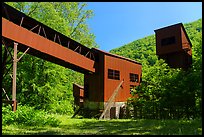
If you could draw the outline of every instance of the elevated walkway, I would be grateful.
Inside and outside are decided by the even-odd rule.
[[[3,3],[2,6],[2,40],[6,46],[9,46],[13,48],[13,44],[10,44],[14,42],[20,43],[18,45],[18,50],[23,52],[29,48],[27,53],[32,55],[43,59],[60,65],[74,70],[78,72],[85,73],[95,73],[95,66],[94,68],[95,60],[94,55],[89,48],[88,48],[58,32],[39,22],[34,19],[29,17],[15,9]]]

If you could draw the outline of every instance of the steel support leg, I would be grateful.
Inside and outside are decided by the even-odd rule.
[[[14,50],[13,65],[13,77],[12,92],[12,111],[14,111],[15,112],[17,108],[16,93],[16,79],[17,65],[17,47],[18,43],[14,42]]]

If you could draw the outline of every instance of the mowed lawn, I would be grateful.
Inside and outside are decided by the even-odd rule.
[[[2,134],[5,135],[197,135],[201,135],[202,133],[202,120],[166,120],[152,120],[140,119],[136,120],[130,119],[119,119],[105,120],[78,118],[70,118],[70,116],[62,115],[56,115],[55,117],[61,121],[60,125],[56,127],[48,126],[39,126],[35,125],[31,126],[17,125],[3,125],[2,128]]]

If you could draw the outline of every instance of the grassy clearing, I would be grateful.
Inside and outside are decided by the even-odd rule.
[[[70,116],[62,115],[55,115],[53,116],[61,121],[61,122],[57,127],[51,126],[39,126],[35,125],[31,126],[19,125],[3,125],[2,128],[2,134],[5,135],[197,135],[197,134],[201,135],[202,133],[202,121],[197,119],[198,120],[148,120],[140,119],[142,120],[120,119],[107,120],[89,119],[84,119],[77,118],[71,119]]]

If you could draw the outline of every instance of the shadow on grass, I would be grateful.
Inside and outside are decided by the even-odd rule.
[[[148,123],[144,120],[109,120],[110,121],[105,121],[91,122],[84,122],[84,124],[78,128],[83,131],[83,130],[96,129],[98,131],[97,134],[110,135],[125,135],[142,134],[150,134],[152,133],[152,129],[151,127],[152,123],[150,122]]]
[[[39,133],[34,133],[31,135],[60,135],[62,133],[58,131],[52,131],[48,130],[49,131],[37,132]]]
[[[189,121],[189,122],[174,120],[105,120],[101,120],[97,121],[85,121],[80,125],[73,125],[72,129],[73,128],[80,130],[79,134],[87,133],[87,131],[94,131],[93,133],[89,132],[89,134],[96,134],[101,135],[99,134],[108,135],[190,135],[201,134],[201,131],[198,130],[198,128],[201,128],[201,121],[199,122],[193,122]],[[69,129],[71,128],[65,125],[63,126],[59,126],[64,129]]]
[[[200,120],[188,120],[190,121],[182,120],[147,120],[142,119],[138,120],[123,119],[115,120],[106,120],[86,119],[68,119],[66,123],[64,125],[60,125],[57,127],[44,127],[30,126],[32,127],[26,126],[18,127],[13,133],[17,134],[32,135],[191,135],[202,134],[202,121]],[[5,128],[4,130],[4,134],[12,134],[11,128]]]
[[[5,128],[3,126],[2,132],[3,130],[2,135],[58,135],[62,133],[58,131],[53,129],[54,128],[48,127],[40,127],[20,125],[17,126],[13,125],[13,126]]]

